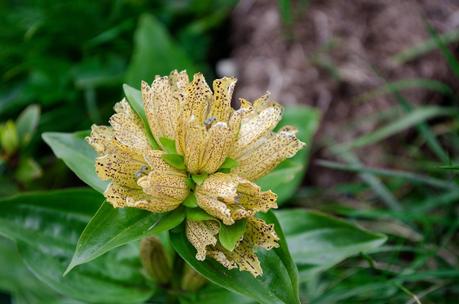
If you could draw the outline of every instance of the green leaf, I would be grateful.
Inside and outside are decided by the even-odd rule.
[[[29,105],[20,115],[17,119],[16,122],[17,131],[18,135],[21,145],[26,145],[31,139],[38,125],[40,117],[40,107],[37,105]]]
[[[216,303],[221,304],[232,304],[236,303],[241,304],[255,304],[255,302],[251,299],[225,289],[214,284],[208,284],[201,289],[195,292],[179,294],[180,304],[214,304]]]
[[[201,174],[192,174],[191,176],[193,181],[198,185],[202,185],[205,180],[206,178],[207,180],[208,175],[207,173],[203,173]]]
[[[175,168],[180,170],[184,170],[186,169],[183,156],[178,154],[163,154],[162,157],[163,160],[170,165]]]
[[[279,243],[281,247],[270,250],[257,250],[264,273],[263,275],[255,278],[249,273],[237,269],[229,270],[214,260],[209,258],[204,261],[199,261],[195,259],[196,250],[189,242],[186,237],[183,224],[179,229],[170,230],[170,234],[172,245],[180,256],[193,268],[202,275],[212,282],[224,288],[251,298],[260,303],[267,303],[271,304],[280,303],[286,303],[290,304],[299,303],[298,284],[297,270],[290,256],[284,236],[280,226],[272,211],[262,215],[263,219],[269,223],[273,223],[280,239]]]
[[[185,216],[183,208],[179,208],[166,214],[152,213],[144,210],[133,208],[115,208],[105,201],[96,213],[86,226],[79,239],[71,262],[67,268],[65,274],[69,273],[74,267],[91,261],[109,251],[132,241],[147,237],[172,228],[180,224],[183,220]]]
[[[161,139],[160,137],[160,142],[165,152],[169,154],[177,154],[176,145],[175,140],[170,139],[168,138],[162,137]]]
[[[217,219],[210,215],[200,208],[187,208],[186,211],[186,218],[193,221],[199,221],[212,220],[216,220],[217,222]]]
[[[282,163],[274,170],[269,174],[257,180],[256,183],[264,190],[271,190],[278,195],[277,203],[280,205],[287,201],[293,195],[300,184],[307,169],[308,161],[312,145],[312,139],[318,127],[320,119],[320,114],[318,110],[307,106],[288,106],[285,109],[283,118],[278,128],[287,125],[292,125],[298,129],[297,137],[307,145],[292,158],[286,160]]]
[[[287,210],[275,211],[278,217],[287,238],[287,241],[293,257],[300,271],[302,279],[306,279],[310,275],[327,269],[349,257],[381,246],[387,240],[384,235],[371,232],[347,222],[315,211],[311,211],[300,209],[295,210]]]
[[[187,197],[183,202],[182,204],[187,207],[190,208],[195,208],[199,205],[197,205],[197,201],[196,197],[194,193],[190,193]]]
[[[74,271],[66,277],[62,276],[66,266],[71,257],[78,236],[99,206],[103,198],[99,193],[89,189],[69,189],[71,190],[49,191],[18,195],[0,200],[0,234],[16,241],[21,255],[25,263],[38,279],[59,293],[69,297],[81,300],[87,303],[134,303],[146,300],[151,296],[152,292],[151,288],[147,287],[145,280],[139,272],[138,246],[134,244],[121,248]]]
[[[233,251],[238,241],[240,240],[244,233],[246,229],[246,221],[247,220],[244,219],[237,221],[232,225],[226,225],[222,224],[220,227],[219,236],[219,240],[223,247],[230,251]]]
[[[126,84],[123,84],[123,89],[126,96],[128,102],[132,108],[142,120],[146,134],[150,144],[153,149],[160,149],[159,145],[155,140],[151,132],[149,125],[148,120],[145,113],[144,105],[140,90],[138,90]]]
[[[223,163],[220,167],[220,171],[222,169],[232,169],[238,166],[239,165],[237,161],[231,158],[227,157]]]
[[[140,17],[139,24],[134,37],[134,48],[133,55],[126,74],[126,82],[135,87],[139,87],[142,79],[148,82],[153,78],[155,74],[162,75],[168,75],[172,70],[176,69],[180,70],[185,69],[192,74],[197,71],[192,62],[187,56],[187,53],[177,45],[170,35],[167,30],[153,15],[147,14]]]
[[[41,176],[43,172],[40,166],[34,159],[30,158],[21,158],[19,162],[19,164],[15,172],[15,178],[19,181],[23,183],[25,183],[37,178]]]
[[[103,181],[96,175],[95,166],[96,153],[92,147],[83,138],[89,134],[86,130],[81,132],[71,133],[53,133],[49,132],[42,135],[43,140],[50,146],[56,156],[64,161],[64,162],[81,180],[99,192],[103,193],[108,185],[108,181]]]

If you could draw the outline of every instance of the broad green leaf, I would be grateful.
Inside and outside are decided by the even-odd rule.
[[[295,210],[282,210],[276,212],[286,236],[287,240],[292,256],[300,271],[301,279],[307,279],[308,275],[316,273],[327,269],[349,257],[379,247],[385,242],[386,238],[384,235],[371,232],[347,222],[315,211],[310,211],[302,209]]]
[[[39,122],[40,116],[40,107],[37,105],[30,105],[23,111],[17,119],[16,122],[17,131],[19,139],[22,145],[27,144],[31,139]]]
[[[92,147],[83,138],[89,134],[86,130],[81,132],[71,133],[53,133],[49,132],[42,135],[43,140],[50,146],[56,156],[64,161],[65,164],[84,182],[99,192],[104,192],[108,184],[108,181],[103,181],[96,175],[95,166],[96,153]]]
[[[192,174],[191,176],[193,181],[198,185],[202,185],[205,180],[206,178],[207,180],[208,175],[207,173],[203,173],[201,174]]]
[[[109,251],[132,241],[147,237],[172,228],[180,224],[184,220],[185,214],[182,207],[165,214],[154,213],[135,208],[115,208],[105,201],[86,226],[79,239],[72,260],[65,273],[69,273],[74,267],[91,261]]]
[[[271,212],[263,214],[263,219],[269,223],[273,223],[280,239],[279,243],[281,247],[270,250],[257,250],[264,273],[255,279],[250,273],[237,270],[239,269],[228,270],[214,260],[209,258],[204,261],[199,261],[195,259],[196,250],[189,242],[186,237],[183,225],[176,229],[170,231],[171,242],[178,254],[193,268],[202,275],[212,282],[224,288],[251,298],[260,303],[286,303],[290,304],[299,303],[297,270],[290,256],[288,249],[282,230],[273,213]]]
[[[177,154],[176,145],[175,140],[170,139],[168,138],[162,137],[161,139],[160,137],[160,142],[166,153],[173,154]]]
[[[0,233],[18,243],[19,251],[27,266],[38,279],[62,295],[81,300],[87,303],[136,303],[148,299],[152,293],[151,287],[146,287],[146,281],[139,272],[138,246],[134,245],[121,248],[76,270],[65,277],[62,276],[66,266],[70,259],[79,234],[99,206],[103,198],[100,194],[88,189],[72,189],[59,191],[50,191],[18,195],[0,200]]]
[[[191,192],[183,202],[182,204],[187,207],[190,208],[195,208],[199,205],[197,205],[197,200],[195,194]]]
[[[134,37],[134,48],[133,55],[126,74],[126,82],[132,86],[139,88],[142,79],[150,83],[156,74],[161,75],[168,75],[173,69],[181,70],[186,69],[189,73],[193,74],[196,70],[191,60],[187,57],[187,53],[178,46],[172,38],[165,27],[152,15],[146,14],[140,17],[139,24]]]
[[[240,240],[244,233],[246,229],[246,221],[247,220],[243,219],[238,221],[232,225],[225,225],[223,223],[220,227],[219,234],[219,240],[223,247],[230,251],[233,251],[238,241]]]
[[[162,157],[163,160],[170,165],[177,169],[182,170],[186,169],[183,156],[178,154],[163,154]]]
[[[320,115],[318,110],[307,106],[290,106],[285,108],[284,116],[279,125],[279,128],[286,125],[292,125],[298,129],[297,137],[307,145],[292,158],[285,161],[269,174],[259,179],[256,183],[261,186],[264,191],[270,189],[278,195],[278,204],[280,205],[287,201],[294,193],[300,184],[307,169],[308,161],[312,145],[312,139],[319,125]]]
[[[160,149],[159,145],[155,140],[151,132],[147,118],[145,112],[144,105],[140,90],[138,90],[126,84],[123,84],[123,89],[126,96],[127,100],[131,107],[137,114],[141,119],[143,123],[146,134],[150,144],[154,149]]]
[[[186,218],[193,221],[198,221],[213,220],[217,220],[217,219],[210,215],[200,208],[187,208],[186,211]]]
[[[239,165],[237,161],[231,158],[227,157],[224,161],[222,165],[221,164],[220,169],[232,169],[238,166]]]
[[[208,284],[203,288],[196,292],[184,293],[179,295],[180,303],[183,304],[216,304],[214,303],[223,304],[232,304],[236,303],[241,304],[255,304],[255,302],[251,299],[218,286],[214,284]]]

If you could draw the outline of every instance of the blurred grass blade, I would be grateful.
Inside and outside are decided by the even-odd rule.
[[[432,38],[436,45],[439,49],[442,55],[447,61],[449,66],[455,75],[455,76],[459,78],[459,63],[452,52],[448,49],[447,45],[441,38],[433,27],[427,22],[426,23],[427,29]]]
[[[455,29],[451,31],[440,35],[438,35],[437,39],[432,38],[422,42],[412,47],[402,51],[396,54],[389,60],[399,65],[414,59],[430,52],[438,47],[438,42],[435,40],[441,41],[441,43],[445,45],[459,41],[459,29]]]
[[[373,144],[378,142],[412,127],[420,123],[439,116],[448,116],[457,114],[457,110],[439,107],[431,106],[429,107],[424,107],[416,109],[404,116],[377,130],[366,134],[350,142],[342,144],[338,144],[334,149],[341,150],[348,150],[354,148],[358,148]]]
[[[324,167],[339,170],[361,173],[370,173],[382,176],[400,178],[408,180],[416,183],[420,183],[429,185],[434,187],[446,189],[454,189],[459,190],[459,186],[454,183],[443,181],[443,180],[427,176],[416,174],[409,172],[397,170],[382,169],[378,168],[373,168],[357,165],[352,165],[344,164],[336,162],[323,160],[318,160],[316,163]]]
[[[384,95],[403,90],[410,89],[415,89],[417,88],[429,90],[442,94],[449,95],[453,95],[453,91],[450,86],[447,85],[440,81],[435,80],[431,79],[413,78],[414,79],[405,79],[397,81],[387,83],[376,89],[372,90],[357,97],[355,101],[361,102],[370,100]]]

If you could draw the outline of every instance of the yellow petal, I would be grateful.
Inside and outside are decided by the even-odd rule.
[[[110,202],[115,208],[128,207],[132,207],[145,209],[152,212],[165,212],[170,211],[178,207],[179,202],[175,201],[160,200],[152,197],[146,194],[139,188],[135,189],[120,185],[116,183],[112,182],[107,188],[104,194],[108,202]]]
[[[197,250],[196,259],[202,261],[206,258],[207,247],[216,245],[217,241],[216,235],[218,234],[219,228],[219,224],[214,221],[194,221],[186,220],[186,233],[187,237],[190,242]]]
[[[211,215],[223,221],[224,224],[228,225],[235,224],[231,214],[231,211],[225,203],[220,201],[215,197],[210,196],[196,192],[195,194],[197,201],[198,206]]]
[[[121,102],[117,103],[114,107],[116,114],[110,117],[110,123],[113,128],[116,140],[122,144],[136,150],[145,150],[150,149],[150,145],[146,136],[144,126],[141,120],[132,110],[129,104],[128,104],[124,98]]]
[[[244,151],[247,151],[236,159],[240,165],[231,171],[249,180],[255,180],[267,174],[284,160],[293,156],[305,145],[295,136],[295,132],[292,127],[288,127],[281,130],[277,133],[271,133],[252,144]]]
[[[213,98],[208,116],[210,118],[214,119],[218,122],[227,122],[232,112],[231,102],[232,96],[237,79],[230,77],[226,77],[214,80],[213,85]]]
[[[183,114],[186,121],[190,119],[193,115],[198,122],[203,123],[205,119],[210,101],[212,100],[212,93],[204,77],[201,73],[196,73],[193,77],[192,81],[187,87]]]
[[[113,153],[104,155],[96,158],[96,174],[103,180],[113,180],[118,184],[133,187],[137,187],[137,180],[142,174],[146,174],[149,170],[149,168],[143,160],[141,156],[126,149],[125,151],[117,150]]]
[[[199,170],[210,174],[218,170],[223,163],[227,156],[231,147],[233,139],[233,135],[230,129],[225,122],[218,122],[209,129],[207,133],[207,139],[203,156]]]
[[[239,158],[240,156],[244,154],[249,146],[255,143],[264,136],[270,133],[279,122],[282,116],[282,109],[279,104],[272,102],[267,102],[265,98],[262,97],[255,102],[252,110],[245,113],[242,119],[238,138],[232,149],[230,156],[235,159]]]
[[[185,172],[177,169],[171,166],[165,162],[162,158],[162,157],[165,153],[163,151],[157,150],[149,150],[145,152],[143,156],[146,162],[151,168],[152,172],[154,172],[158,174],[174,175],[182,177],[186,177],[186,176]]]
[[[278,240],[279,242],[279,238],[276,233],[273,224],[268,224],[262,220],[254,217],[251,217],[247,219],[246,231],[244,235],[244,240],[251,243],[254,246],[259,246],[264,248],[268,250],[279,247]]]
[[[207,132],[205,126],[196,119],[196,117],[192,116],[190,121],[186,125],[184,131],[185,135],[184,154],[184,159],[186,167],[188,172],[193,173],[199,173],[201,169],[201,162],[206,146]]]
[[[138,185],[142,188],[145,193],[162,199],[171,199],[176,200],[180,202],[184,200],[188,195],[189,191],[186,181],[186,176],[170,175],[155,171],[152,171],[146,176],[141,177],[138,181]]]
[[[111,149],[113,144],[114,137],[114,133],[112,128],[107,126],[103,126],[91,125],[91,136],[86,137],[86,141],[91,145],[98,154],[108,153]]]

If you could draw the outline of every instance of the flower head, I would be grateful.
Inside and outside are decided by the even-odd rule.
[[[232,94],[236,82],[235,78],[226,77],[213,81],[213,92],[207,84],[202,74],[195,74],[190,82],[186,72],[173,71],[168,77],[156,77],[151,86],[142,81],[142,95],[148,126],[141,120],[124,99],[114,106],[115,113],[110,119],[110,126],[93,126],[91,136],[86,139],[97,152],[96,171],[101,179],[111,181],[104,194],[107,200],[115,207],[132,207],[145,209],[152,212],[168,212],[182,205],[207,215],[203,217],[188,217],[186,224],[186,236],[197,251],[196,258],[200,260],[211,257],[229,269],[236,268],[249,272],[255,276],[263,274],[255,249],[261,247],[268,250],[278,246],[278,238],[273,226],[256,217],[257,212],[265,212],[272,208],[277,208],[275,192],[262,190],[253,182],[268,173],[285,159],[294,156],[304,145],[295,135],[296,131],[292,126],[284,127],[277,132],[273,131],[282,117],[282,109],[280,105],[270,100],[268,93],[253,102],[241,99],[241,107],[235,111],[231,105]],[[148,127],[160,148],[155,150],[150,143]],[[225,238],[229,230],[235,238]]]

